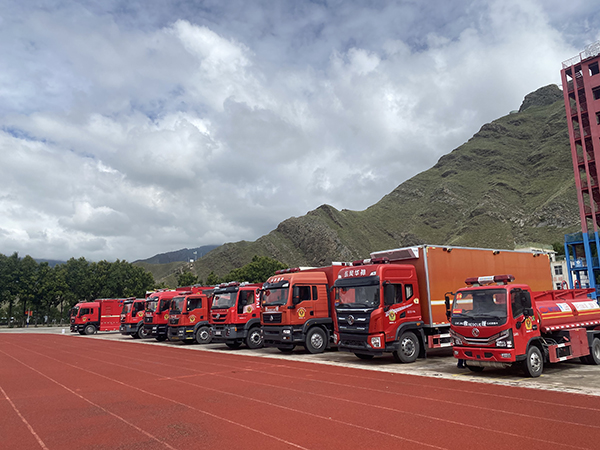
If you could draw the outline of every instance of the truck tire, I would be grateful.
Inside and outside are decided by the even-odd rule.
[[[85,327],[84,332],[85,335],[92,335],[96,333],[96,327],[93,325],[90,324]]]
[[[251,328],[246,339],[246,343],[247,347],[251,349],[255,349],[263,347],[263,338],[261,330],[258,326],[254,326],[256,327]]]
[[[374,355],[370,354],[368,354],[354,353],[357,358],[364,360],[368,360],[373,359]]]
[[[414,333],[410,332],[406,332],[401,335],[399,342],[399,349],[392,353],[394,358],[396,362],[405,363],[411,363],[415,361],[418,357],[420,349],[419,341]]]
[[[167,340],[167,336],[165,335],[159,335],[161,336],[156,336],[155,338],[158,342],[162,342]]]
[[[147,337],[148,336],[148,332],[146,330],[143,326],[139,326],[137,330],[133,337],[138,339],[142,339]]]
[[[86,330],[78,330],[78,332],[80,335],[84,335],[86,334],[85,331]]]
[[[319,327],[315,326],[309,330],[306,336],[305,346],[308,352],[312,354],[323,353],[327,345],[326,336],[325,332]]]
[[[484,367],[482,366],[474,366],[466,364],[466,366],[470,371],[478,373],[478,372],[482,372],[484,369]]]
[[[543,368],[543,357],[541,351],[535,345],[531,345],[527,353],[526,358],[523,362],[523,368],[526,375],[533,378],[538,377],[542,374]]]
[[[209,344],[212,340],[212,332],[210,328],[206,326],[201,326],[203,327],[199,327],[195,334],[195,341],[199,344]]]
[[[580,358],[585,364],[594,365],[600,365],[600,339],[594,338],[590,347],[590,355],[585,356]]]
[[[228,348],[233,349],[237,349],[241,346],[241,342],[237,341],[233,342],[227,342],[226,345]]]

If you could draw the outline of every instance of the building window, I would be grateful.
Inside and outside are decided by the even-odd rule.
[[[599,68],[598,62],[594,62],[594,63],[589,64],[588,69],[589,67],[589,72],[590,76],[596,75],[596,74],[600,73]]]
[[[595,100],[596,100],[600,99],[600,86],[593,88],[592,91],[594,99]]]
[[[557,275],[563,275],[563,269],[561,265],[557,265],[555,266],[554,267],[554,274]]]
[[[555,289],[558,290],[562,289],[562,283],[556,283],[555,285]]]

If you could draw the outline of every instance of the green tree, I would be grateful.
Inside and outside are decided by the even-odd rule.
[[[177,285],[180,286],[191,286],[198,283],[198,281],[199,281],[197,276],[188,271],[184,271],[177,276]]]
[[[221,281],[219,277],[212,271],[211,271],[207,277],[206,284],[208,286],[212,286],[221,283]]]

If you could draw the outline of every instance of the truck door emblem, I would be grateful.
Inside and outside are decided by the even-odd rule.
[[[349,325],[353,325],[355,323],[355,319],[353,315],[349,315],[346,320],[348,324]]]
[[[472,334],[474,337],[478,337],[480,333],[479,329],[477,328],[473,328],[472,333]]]

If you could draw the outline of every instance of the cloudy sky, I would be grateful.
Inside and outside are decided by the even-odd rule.
[[[364,210],[404,181],[435,164],[440,157],[468,140],[482,125],[519,108],[525,94],[559,80],[560,62],[578,54],[587,45],[600,39],[600,5],[592,0],[405,1],[201,0],[187,1],[127,0],[67,1],[0,0],[0,253],[62,260],[83,256],[90,260],[138,259],[181,248],[259,238],[290,216],[300,216],[326,202],[339,209]]]

